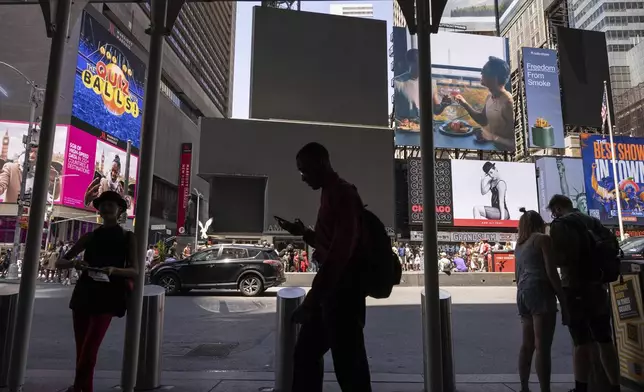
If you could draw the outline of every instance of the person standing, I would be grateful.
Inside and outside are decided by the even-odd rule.
[[[127,203],[117,192],[106,191],[93,201],[93,205],[98,211],[104,222],[99,228],[82,236],[64,256],[57,263],[59,268],[76,268],[82,271],[71,298],[70,307],[72,314],[76,347],[76,372],[73,386],[69,387],[68,392],[93,392],[93,377],[98,351],[113,317],[122,317],[126,314],[128,298],[132,288],[133,281],[139,273],[135,259],[136,248],[134,234],[119,227],[118,218],[127,208]],[[84,252],[83,261],[73,261],[80,252]]]
[[[323,356],[331,349],[335,372],[340,389],[344,392],[371,392],[370,374],[363,333],[366,313],[366,296],[361,279],[361,253],[358,248],[361,229],[361,218],[364,206],[355,186],[345,181],[333,170],[327,149],[319,143],[309,143],[298,152],[296,162],[303,181],[314,190],[321,190],[321,202],[314,230],[307,229],[301,221],[291,222],[281,222],[282,228],[293,235],[300,236],[316,251],[314,255],[320,262],[320,268],[302,305],[294,312],[293,319],[301,328],[295,347],[292,392],[323,392],[324,365]]]
[[[587,392],[591,371],[593,346],[597,344],[603,369],[611,385],[611,389],[605,392],[620,392],[620,367],[612,333],[610,300],[606,286],[589,275],[592,257],[590,253],[591,245],[590,233],[605,242],[614,241],[616,254],[618,249],[617,240],[610,230],[604,227],[599,220],[582,213],[573,207],[571,199],[563,195],[554,195],[548,205],[554,219],[549,228],[561,273],[564,290],[570,311],[569,331],[574,344],[573,360],[575,380],[575,392]]]
[[[535,366],[539,381],[541,392],[550,392],[551,366],[551,348],[556,325],[557,297],[562,305],[562,317],[566,325],[567,313],[566,302],[558,272],[556,267],[551,238],[545,234],[545,222],[538,212],[521,208],[522,215],[519,221],[519,225],[517,245],[515,252],[517,292],[517,305],[522,324],[522,343],[519,355],[519,372],[521,384],[521,392],[529,392],[529,380],[533,356],[536,351]]]

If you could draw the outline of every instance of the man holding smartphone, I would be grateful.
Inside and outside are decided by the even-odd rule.
[[[319,143],[308,143],[297,153],[297,165],[303,181],[314,190],[321,189],[321,202],[314,230],[308,229],[301,221],[289,222],[279,218],[279,225],[293,235],[302,236],[307,243],[315,249],[314,257],[320,262],[321,266],[303,303],[294,313],[293,321],[302,325],[295,349],[293,392],[323,392],[323,356],[331,349],[338,384],[343,392],[371,392],[369,367],[365,347],[363,330],[365,323],[366,297],[361,280],[361,263],[359,242],[361,229],[361,217],[364,207],[355,186],[341,179],[331,166],[328,150]]]

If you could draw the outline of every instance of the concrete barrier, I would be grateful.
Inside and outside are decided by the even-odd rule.
[[[439,276],[439,281],[441,286],[515,286],[515,274],[512,272],[467,272],[465,273],[454,273],[449,276],[442,273]],[[303,273],[286,273],[287,281],[282,285],[285,287],[310,287],[316,273],[308,272]],[[424,284],[424,272],[404,272],[400,286],[403,287],[422,287]]]

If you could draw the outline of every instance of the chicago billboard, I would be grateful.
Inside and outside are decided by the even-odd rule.
[[[454,226],[489,227],[517,227],[521,214],[519,210],[522,206],[528,210],[538,210],[536,177],[534,164],[530,163],[480,161],[476,160],[451,160]]]
[[[452,206],[452,189],[451,166],[449,160],[437,159],[435,163],[435,181],[436,215],[437,223],[441,225],[452,225],[453,221]],[[423,193],[422,170],[422,162],[420,158],[413,158],[408,161],[409,212],[409,224],[423,224]]]
[[[582,160],[578,158],[562,158],[544,157],[536,160],[535,164],[538,171],[537,183],[539,199],[539,211],[544,220],[548,223],[552,221],[551,212],[547,210],[547,206],[551,198],[556,194],[565,195],[571,199],[574,207],[585,213],[588,212],[587,207],[586,194]]]
[[[145,64],[138,58],[94,18],[83,11],[81,22],[81,28],[75,78],[72,111],[72,124],[83,130],[91,128],[104,132],[114,138],[123,141],[131,140],[134,147],[139,147],[142,116],[145,73]]]
[[[623,220],[626,224],[639,225],[644,225],[644,138],[636,138],[619,136],[614,138],[617,164],[617,173],[614,173],[611,160],[612,156],[610,142],[606,136],[597,134],[580,134],[584,176],[587,195],[588,213],[606,224],[617,224],[617,202],[621,204]],[[617,177],[619,189],[616,193],[615,184],[615,174]]]
[[[550,49],[522,48],[523,58],[524,82],[526,98],[529,143],[527,147],[542,148],[564,148],[564,130],[559,82],[559,72],[557,64],[557,52]]]
[[[510,73],[506,38],[441,32],[432,36],[432,75],[433,131],[435,146],[439,148],[451,148],[499,151],[511,151],[515,150],[513,98],[507,87]],[[414,41],[407,33],[407,29],[395,27],[393,31],[394,51],[394,117],[397,145],[419,145],[420,140],[418,76],[420,71],[417,63],[418,51]]]

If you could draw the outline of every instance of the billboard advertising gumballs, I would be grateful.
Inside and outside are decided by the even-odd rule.
[[[611,146],[608,138],[603,135],[593,134],[580,134],[583,166],[589,215],[598,218],[605,224],[617,225],[617,203],[620,203],[622,212],[623,222],[632,225],[644,225],[644,138],[636,138],[619,136],[614,138],[616,157],[617,174],[613,169],[611,157]],[[617,192],[615,185],[615,175],[619,186]]]
[[[542,148],[564,148],[564,130],[559,82],[559,72],[557,64],[557,55],[556,51],[549,49],[523,48],[523,65],[528,123],[529,147]]]
[[[96,20],[87,13],[83,11],[76,70],[72,112],[73,124],[85,130],[88,126],[104,132],[115,138],[124,141],[131,140],[135,147],[139,146],[143,106],[143,97],[145,73],[145,64],[138,58],[113,35]]]
[[[432,69],[423,71],[432,73],[433,131],[435,146],[439,148],[454,148],[475,150],[510,151],[515,150],[513,98],[507,87],[510,73],[507,50],[507,42],[504,38],[442,32],[432,36]],[[394,116],[397,145],[419,145],[420,134],[418,75],[424,70],[418,70],[418,49],[405,28],[393,28],[394,52]]]
[[[546,157],[538,159],[535,163],[538,173],[537,182],[539,198],[539,212],[547,224],[552,221],[551,212],[546,208],[552,196],[558,194],[569,197],[573,203],[573,207],[579,209],[581,212],[588,213],[587,207],[586,192],[582,160],[578,158],[561,158]]]
[[[534,164],[529,163],[480,161],[476,160],[451,160],[453,197],[454,226],[489,227],[517,227],[521,214],[519,210],[522,206],[528,210],[538,210],[536,177]]]

